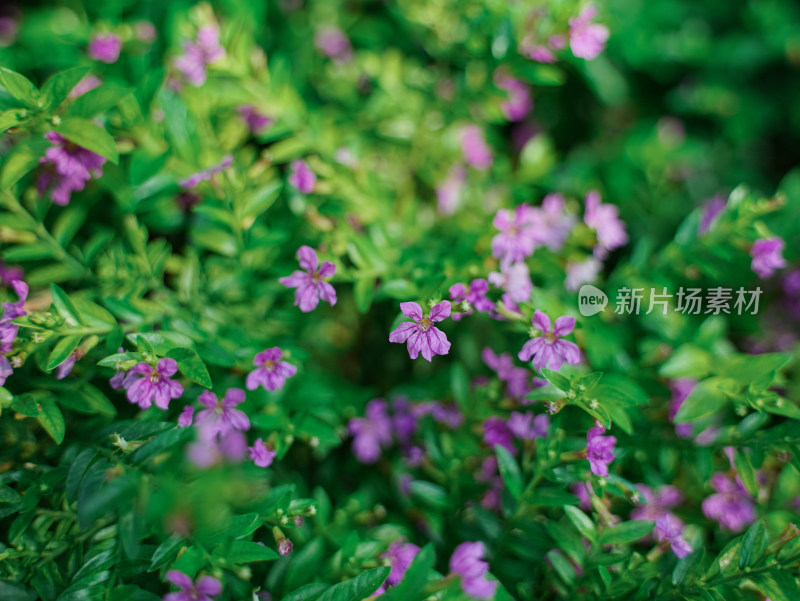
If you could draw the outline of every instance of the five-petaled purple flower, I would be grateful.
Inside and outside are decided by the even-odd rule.
[[[199,87],[206,81],[207,75],[206,66],[222,59],[225,55],[225,50],[219,45],[219,28],[214,24],[201,27],[198,31],[196,41],[184,43],[184,53],[176,58],[174,62],[175,66],[192,86]]]
[[[254,462],[256,466],[264,468],[269,467],[273,462],[277,454],[277,452],[269,447],[263,442],[262,438],[258,438],[252,447],[247,447],[249,454],[249,458]]]
[[[210,391],[205,391],[198,397],[198,401],[207,408],[199,412],[195,419],[195,424],[199,427],[202,438],[206,440],[224,436],[231,430],[247,431],[250,427],[249,417],[243,411],[234,408],[245,400],[245,390],[238,388],[230,388],[222,400],[218,400],[217,396]]]
[[[578,363],[581,357],[579,348],[575,343],[561,339],[573,331],[575,324],[575,318],[570,316],[562,316],[556,319],[552,332],[550,318],[543,312],[536,310],[532,322],[534,327],[544,335],[527,341],[523,346],[518,355],[521,361],[528,361],[532,359],[532,365],[539,369],[548,368],[557,372],[565,362],[572,364]]]
[[[177,570],[170,570],[167,574],[167,578],[174,584],[183,590],[182,591],[167,594],[162,601],[213,601],[211,597],[219,595],[222,591],[222,586],[219,580],[210,576],[204,576],[198,579],[196,585],[189,576]]]
[[[179,398],[183,393],[183,388],[181,384],[170,379],[177,371],[177,362],[170,358],[161,358],[155,368],[145,362],[141,362],[130,370],[132,375],[140,378],[130,380],[127,389],[127,398],[132,403],[138,404],[141,409],[148,409],[154,401],[157,407],[167,410],[171,399]]]
[[[405,302],[400,304],[401,311],[405,316],[413,319],[415,321],[401,323],[396,329],[392,331],[389,338],[390,342],[398,343],[407,342],[407,348],[411,359],[416,359],[420,353],[426,360],[430,361],[434,355],[447,355],[451,346],[444,333],[432,324],[447,318],[450,314],[451,306],[449,301],[445,300],[433,307],[428,315],[424,316],[420,305],[415,302]]]
[[[289,184],[303,194],[309,194],[313,192],[315,187],[317,178],[314,172],[305,160],[298,159],[291,162],[289,167],[290,171],[288,178]]]
[[[285,361],[281,360],[283,356],[283,351],[278,347],[272,347],[257,354],[254,359],[253,364],[258,368],[249,373],[246,380],[246,388],[249,390],[255,390],[259,386],[263,386],[266,390],[274,391],[283,387],[287,378],[294,376],[297,371],[297,367]]]
[[[388,414],[386,402],[382,399],[373,399],[367,405],[364,418],[352,418],[348,423],[348,429],[353,438],[352,449],[359,462],[369,464],[377,461],[381,453],[381,447],[390,444],[392,439],[392,421]]]
[[[489,564],[484,560],[485,548],[483,542],[464,542],[456,547],[449,561],[450,571],[461,577],[461,583],[463,591],[475,599],[489,599],[495,594],[498,582],[489,580],[485,577],[489,570]]]
[[[756,517],[752,499],[738,479],[734,481],[721,472],[716,472],[710,479],[710,484],[717,492],[706,498],[702,503],[702,511],[708,518],[716,521],[723,527],[735,532],[739,532],[754,521]]]
[[[68,141],[60,135],[54,132],[46,132],[45,137],[54,145],[47,149],[45,156],[40,159],[40,163],[46,166],[37,181],[37,189],[40,195],[52,188],[50,196],[54,203],[63,206],[69,204],[72,192],[81,191],[92,176],[98,177],[102,176],[102,167],[106,161],[104,157]]]
[[[332,285],[323,279],[333,277],[336,271],[336,266],[327,260],[320,265],[315,250],[305,245],[298,248],[297,255],[300,267],[305,271],[297,270],[290,275],[279,279],[280,283],[289,288],[295,288],[295,305],[299,307],[302,312],[309,312],[314,310],[318,305],[320,298],[333,306],[337,303],[337,295]]]
[[[596,191],[591,191],[586,195],[584,220],[587,226],[595,230],[597,237],[597,245],[594,250],[594,255],[601,260],[607,256],[608,252],[627,244],[628,238],[624,224],[619,218],[619,210],[617,206],[609,204],[602,204],[600,194]]]
[[[95,34],[90,41],[88,49],[88,53],[91,58],[108,64],[112,64],[118,60],[122,45],[122,41],[120,37],[110,32],[105,34]]]
[[[603,436],[605,429],[602,425],[597,425],[588,431],[587,436],[587,444],[586,448],[587,458],[589,460],[592,473],[602,477],[609,477],[608,465],[616,458],[614,454],[614,447],[617,441],[614,436]]]
[[[449,293],[452,301],[456,302],[467,301],[471,306],[470,310],[464,313],[455,313],[451,316],[454,321],[458,321],[465,316],[473,314],[473,308],[479,312],[489,312],[494,307],[494,303],[486,296],[489,290],[489,285],[486,279],[479,278],[474,280],[470,283],[468,288],[462,283],[455,284],[449,288]]]
[[[785,266],[786,262],[782,255],[785,243],[779,236],[767,239],[760,239],[755,242],[750,250],[750,254],[752,258],[751,268],[760,278],[764,279],[770,277],[776,270]]]
[[[588,6],[577,16],[569,19],[570,30],[569,35],[569,43],[574,56],[592,61],[603,51],[610,32],[605,25],[590,23],[597,13],[595,6]]]

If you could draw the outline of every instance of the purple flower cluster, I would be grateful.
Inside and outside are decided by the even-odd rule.
[[[503,353],[498,356],[491,348],[487,347],[482,350],[482,358],[485,364],[496,372],[498,378],[506,384],[507,393],[513,398],[520,399],[529,393],[533,388],[531,374],[527,369],[515,366],[511,355],[507,353]]]
[[[721,472],[714,473],[709,481],[712,487],[716,492],[705,499],[702,504],[702,509],[705,516],[718,522],[722,527],[734,532],[739,532],[756,520],[755,510],[752,498],[738,479],[733,480]]]
[[[18,296],[18,301],[14,303],[7,302],[2,304],[2,314],[0,317],[0,386],[4,385],[6,380],[13,372],[13,368],[11,363],[5,355],[11,352],[13,343],[17,338],[19,327],[13,323],[14,319],[24,316],[27,312],[24,307],[28,295],[29,289],[28,285],[22,280],[15,280],[10,283]]]
[[[473,308],[479,312],[488,312],[493,309],[494,304],[486,295],[489,290],[489,285],[486,279],[474,279],[467,288],[462,282],[455,284],[449,288],[449,293],[452,301],[457,303],[464,301],[470,304],[470,310],[462,313],[452,313],[451,318],[455,321],[459,321],[464,317],[473,313]]]
[[[608,465],[616,458],[614,454],[614,447],[617,441],[614,436],[603,436],[605,428],[598,424],[587,432],[587,442],[586,451],[592,473],[598,476],[605,477],[609,476]]]
[[[357,459],[362,463],[368,464],[377,462],[381,454],[381,448],[389,445],[392,441],[392,422],[388,412],[388,405],[384,399],[373,399],[367,405],[364,418],[351,418],[348,424],[348,431],[353,437],[352,449]]]
[[[294,376],[297,371],[297,367],[283,360],[283,351],[278,347],[272,347],[261,352],[256,355],[253,362],[257,369],[250,372],[246,379],[246,388],[249,390],[254,390],[261,386],[270,391],[278,390],[284,386],[286,379]]]
[[[91,58],[102,62],[110,64],[114,63],[118,60],[122,46],[122,41],[120,37],[112,33],[95,34],[90,41],[88,49],[88,53]]]
[[[457,546],[450,558],[449,564],[451,572],[461,577],[461,586],[465,593],[476,599],[489,599],[495,595],[498,582],[488,580],[486,576],[489,570],[489,565],[484,559],[486,552],[484,544],[480,542],[464,542]]]
[[[530,301],[533,285],[530,276],[530,270],[525,262],[520,262],[505,264],[501,262],[500,271],[488,273],[488,281],[494,286],[502,290],[501,303],[507,310],[518,311],[518,303]],[[492,316],[498,318],[500,317],[493,312]]]
[[[174,66],[193,87],[200,87],[207,79],[207,66],[225,57],[225,51],[219,43],[219,29],[215,24],[209,24],[198,29],[196,40],[184,43],[183,54],[175,58]]]
[[[321,299],[327,302],[333,307],[337,301],[336,292],[332,285],[323,279],[334,277],[336,270],[336,266],[327,260],[320,266],[316,251],[308,246],[301,246],[296,253],[300,267],[305,271],[297,270],[290,275],[279,279],[280,283],[289,288],[295,288],[295,305],[299,307],[302,312],[309,312],[314,310]]]
[[[645,498],[646,503],[639,506],[630,513],[630,520],[641,520],[656,521],[654,535],[657,540],[669,542],[673,551],[677,557],[682,558],[691,552],[691,547],[682,537],[684,526],[683,522],[669,510],[681,503],[684,495],[675,487],[670,485],[663,486],[654,491],[644,484],[638,484],[637,488]]]
[[[410,317],[414,321],[401,323],[396,329],[392,331],[389,338],[389,342],[400,343],[407,342],[407,349],[411,359],[416,359],[420,353],[426,360],[431,361],[434,355],[446,355],[450,348],[450,343],[444,333],[432,324],[445,320],[450,314],[451,309],[450,302],[445,300],[433,307],[428,315],[423,315],[422,309],[417,302],[405,302],[400,304],[401,311],[406,317]]]
[[[40,195],[51,189],[50,197],[55,204],[64,206],[69,204],[72,192],[82,191],[92,176],[99,178],[102,174],[102,167],[106,161],[104,157],[70,142],[60,135],[54,132],[49,132],[44,135],[52,144],[40,161],[45,167],[37,181],[37,189]]]
[[[245,390],[238,388],[231,388],[226,393],[223,399],[219,400],[215,394],[210,391],[205,391],[199,395],[198,400],[205,408],[198,413],[194,421],[199,430],[201,439],[208,440],[222,438],[232,431],[246,431],[250,429],[250,420],[246,413],[235,407],[245,401]]]
[[[548,368],[558,372],[564,362],[572,364],[578,363],[582,356],[576,343],[561,339],[573,331],[575,324],[575,318],[570,316],[562,316],[556,319],[554,326],[551,331],[551,323],[549,317],[543,312],[536,310],[532,319],[533,327],[543,334],[526,342],[518,354],[521,361],[532,361],[533,366],[539,369]]]
[[[494,74],[494,81],[496,86],[508,93],[508,99],[501,104],[500,108],[507,120],[514,122],[523,120],[533,108],[533,100],[532,100],[529,87],[519,80],[509,75],[501,70],[496,70]]]

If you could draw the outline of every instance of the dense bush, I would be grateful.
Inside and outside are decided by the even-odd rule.
[[[720,1],[448,0],[223,0],[207,3],[122,0],[5,5],[0,20],[0,297],[0,589],[2,600],[359,600],[378,594],[390,601],[478,599],[793,600],[800,598],[800,374],[797,369],[800,310],[800,171],[795,171],[800,133],[800,8],[790,0]]]

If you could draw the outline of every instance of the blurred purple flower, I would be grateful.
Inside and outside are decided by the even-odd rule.
[[[457,546],[450,559],[449,563],[450,571],[461,577],[461,583],[463,591],[475,599],[488,599],[494,596],[497,588],[497,582],[487,580],[486,575],[489,570],[489,565],[484,559],[486,551],[483,542],[464,542]]]
[[[94,89],[100,86],[102,82],[99,78],[94,75],[90,74],[82,78],[69,93],[67,97],[68,99],[73,100]]]
[[[211,597],[219,595],[222,591],[222,586],[219,580],[210,576],[204,576],[198,579],[196,585],[188,575],[176,570],[170,570],[167,574],[167,578],[174,584],[179,587],[183,591],[167,594],[162,601],[213,601]]]
[[[273,462],[277,454],[276,451],[266,446],[266,445],[260,437],[253,443],[255,444],[251,447],[247,447],[249,457],[258,467],[265,468],[269,467]]]
[[[683,525],[681,521],[673,515],[669,513],[665,513],[656,518],[656,537],[660,540],[665,540],[670,543],[673,552],[678,558],[682,558],[689,554],[692,550],[691,546],[682,538],[683,529]]]
[[[508,93],[508,99],[501,104],[500,108],[507,120],[512,121],[520,121],[524,119],[533,107],[533,102],[531,96],[529,87],[520,80],[509,75],[498,69],[494,74],[494,82],[497,87],[504,90]]]
[[[397,328],[390,333],[389,341],[395,343],[402,343],[407,341],[407,349],[411,359],[416,359],[420,353],[429,363],[434,355],[447,355],[451,346],[445,334],[432,324],[445,320],[450,314],[451,307],[449,301],[445,300],[433,307],[427,316],[423,316],[422,310],[419,304],[415,302],[405,302],[400,304],[401,311],[406,317],[410,317],[414,321],[401,323]]]
[[[106,161],[104,157],[70,142],[60,135],[54,132],[48,132],[44,135],[52,144],[40,161],[45,167],[37,181],[37,190],[41,196],[52,187],[51,198],[54,203],[63,206],[69,204],[72,192],[81,191],[92,176],[99,178],[102,174],[102,167]]]
[[[500,232],[492,238],[491,246],[493,256],[501,260],[501,269],[508,266],[514,262],[522,261],[533,254],[537,244],[537,238],[536,223],[530,206],[525,203],[516,207],[513,211],[506,209],[499,210],[493,220],[493,226]]]
[[[392,422],[388,414],[386,402],[382,399],[373,399],[367,405],[364,418],[352,418],[348,423],[348,430],[353,437],[352,449],[357,459],[362,463],[368,464],[376,462],[380,456],[382,446],[386,446],[392,442]]]
[[[497,444],[504,447],[512,454],[516,454],[517,451],[513,444],[513,434],[506,421],[501,418],[496,416],[492,416],[485,420],[483,427],[484,432],[483,437],[485,441],[492,450]]]
[[[507,424],[510,431],[518,438],[532,440],[536,438],[546,438],[550,423],[549,417],[545,414],[535,415],[530,412],[524,413],[516,412],[512,412]]]
[[[213,175],[221,172],[232,165],[233,161],[233,156],[229,154],[224,156],[222,160],[217,164],[193,174],[181,180],[179,184],[185,191],[196,187],[201,181],[209,181]]]
[[[411,404],[404,398],[394,399],[392,403],[393,414],[391,419],[392,423],[392,429],[398,442],[404,445],[408,445],[417,429],[417,418],[413,412]]]
[[[252,105],[243,105],[238,108],[239,114],[246,124],[252,133],[257,133],[269,127],[274,121],[273,119],[262,114],[256,106]]]
[[[756,516],[752,499],[741,483],[733,480],[721,472],[714,473],[709,482],[716,492],[705,499],[702,503],[702,509],[705,516],[716,521],[723,527],[735,532],[739,532],[756,520]]]
[[[466,171],[463,165],[455,165],[449,171],[446,179],[436,186],[437,206],[438,212],[443,215],[449,216],[454,214],[461,204],[465,183],[466,175]]]
[[[602,477],[609,477],[608,465],[615,459],[614,451],[614,447],[617,441],[614,436],[602,436],[606,429],[599,425],[590,429],[587,434],[587,445],[586,450],[592,473]]]
[[[305,160],[301,159],[297,159],[290,163],[290,172],[288,178],[289,184],[303,194],[309,194],[313,192],[316,184],[316,175]]]
[[[219,45],[219,28],[215,25],[205,25],[198,30],[196,40],[184,43],[183,54],[175,58],[174,65],[191,85],[195,87],[201,86],[207,80],[207,66],[225,57],[225,50]]]
[[[726,207],[727,202],[725,197],[718,195],[706,202],[702,207],[701,220],[698,228],[698,232],[701,236],[708,231],[715,219]]]
[[[277,390],[283,387],[287,378],[294,376],[297,371],[297,367],[285,361],[282,361],[283,353],[279,347],[272,347],[257,354],[252,362],[257,368],[249,373],[246,380],[246,388],[249,390],[255,390],[259,386],[263,386],[266,390],[273,391]]]
[[[591,23],[597,12],[595,6],[588,6],[577,16],[569,19],[570,30],[569,35],[570,47],[575,57],[591,60],[595,58],[605,49],[605,43],[609,37],[609,29],[603,25]]]
[[[194,423],[199,427],[201,438],[207,440],[223,436],[231,430],[247,431],[250,427],[249,417],[243,411],[234,408],[245,400],[245,390],[238,388],[229,388],[221,402],[215,394],[207,390],[200,394],[198,401],[206,408],[198,413]]]
[[[521,361],[532,361],[533,366],[539,369],[548,368],[558,372],[564,362],[572,364],[579,363],[581,356],[580,351],[577,344],[561,339],[573,331],[575,324],[575,318],[570,316],[562,316],[556,319],[552,332],[550,318],[543,312],[536,310],[532,321],[534,328],[540,331],[544,335],[526,341],[518,355]]]
[[[67,377],[71,372],[76,362],[84,356],[85,352],[84,350],[79,348],[72,351],[66,360],[64,361],[56,367],[56,379],[61,380]]]
[[[170,379],[177,371],[177,362],[170,358],[163,358],[158,361],[157,367],[154,368],[146,362],[141,362],[131,369],[132,379],[128,382],[127,397],[131,403],[138,404],[141,409],[148,409],[154,401],[157,407],[164,410],[168,409],[169,403],[171,399],[179,398],[183,393],[183,388],[181,384]],[[135,376],[140,376],[136,380]]]
[[[760,278],[765,279],[771,276],[775,270],[782,268],[786,266],[786,262],[782,255],[785,243],[779,236],[767,239],[759,239],[753,245],[750,252],[752,259],[751,268]]]
[[[348,62],[352,57],[352,47],[350,41],[346,35],[339,27],[331,25],[327,25],[318,29],[315,34],[314,41],[315,48],[321,53],[330,58],[335,59],[340,62]]]
[[[472,309],[465,313],[454,313],[450,316],[454,321],[458,321],[465,316],[473,314],[473,309],[479,312],[488,312],[494,307],[494,303],[485,295],[488,293],[489,287],[487,280],[481,278],[473,280],[469,285],[469,289],[461,283],[455,284],[449,288],[449,292],[451,299],[454,303],[465,301],[469,303]]]
[[[670,401],[668,418],[672,422],[686,399],[694,388],[696,384],[695,380],[685,379],[675,379],[670,384],[670,388],[672,392],[672,397]],[[675,431],[678,436],[682,438],[687,438],[691,436],[692,430],[692,425],[688,423],[675,424]]]
[[[514,365],[512,356],[508,353],[496,354],[489,347],[485,347],[482,352],[482,358],[485,364],[496,372],[498,378],[502,381],[506,383],[509,396],[519,399],[527,394],[532,390],[531,381],[531,376],[529,370]]]
[[[500,271],[489,273],[488,278],[489,282],[494,286],[505,291],[501,298],[503,305],[508,309],[514,311],[518,311],[518,303],[530,301],[533,286],[530,276],[530,270],[527,264],[523,261],[514,263],[501,262]]]
[[[95,34],[90,41],[88,49],[88,53],[91,58],[108,64],[114,63],[118,60],[122,46],[122,41],[120,37],[111,33]]]
[[[380,555],[391,568],[390,574],[375,594],[379,594],[385,592],[387,584],[393,586],[398,585],[402,580],[407,570],[420,550],[420,546],[400,540],[392,542],[386,552]]]
[[[561,194],[552,193],[545,196],[540,207],[531,207],[529,213],[535,244],[545,246],[554,252],[560,251],[563,247],[577,221],[575,216],[567,213],[565,207],[565,199]]]
[[[598,244],[595,250],[595,256],[601,259],[606,257],[608,252],[627,244],[628,238],[624,224],[619,218],[619,210],[617,206],[609,204],[602,204],[600,194],[596,191],[591,191],[586,195],[584,220],[587,226],[596,231]]]
[[[332,285],[322,278],[330,278],[335,275],[336,267],[333,263],[326,261],[320,266],[316,251],[310,247],[305,245],[298,248],[297,255],[300,267],[305,271],[297,270],[287,277],[279,278],[279,282],[289,288],[295,288],[295,305],[299,307],[302,312],[309,312],[314,310],[318,305],[320,298],[333,306],[337,303],[337,295]]]
[[[589,256],[584,261],[577,263],[567,263],[565,285],[566,290],[573,292],[577,291],[584,284],[592,283],[596,281],[602,269],[602,263],[593,256]]]
[[[7,285],[11,285],[16,280],[22,280],[24,277],[24,271],[22,267],[16,266],[9,266],[0,260],[0,284]]]
[[[194,407],[190,405],[185,406],[178,419],[178,426],[184,428],[192,425],[193,421]]]
[[[484,134],[480,127],[472,125],[462,127],[460,134],[462,152],[466,163],[473,168],[483,171],[488,169],[492,166],[493,158],[492,153],[485,140]]]

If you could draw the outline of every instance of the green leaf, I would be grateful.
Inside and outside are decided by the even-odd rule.
[[[97,365],[117,369],[120,363],[132,361],[140,362],[144,361],[144,355],[140,352],[127,352],[123,353],[117,353],[104,358],[97,363]]]
[[[172,560],[183,543],[183,539],[179,535],[174,535],[160,543],[153,553],[150,564],[147,570],[149,572],[155,571]]]
[[[228,545],[222,544],[217,547],[213,554],[217,557],[223,557],[229,563],[236,564],[249,563],[259,561],[268,561],[280,559],[280,555],[274,550],[267,546],[252,542],[239,540],[234,540]]]
[[[89,67],[75,67],[57,73],[50,77],[43,85],[41,91],[42,98],[48,108],[53,109],[57,108],[67,97],[69,93],[84,77],[90,71]]]
[[[72,335],[70,336],[66,336],[59,340],[51,352],[47,364],[47,371],[50,371],[68,359],[72,353],[78,346],[82,338],[82,335]]]
[[[26,261],[31,261],[54,258],[56,257],[56,249],[52,246],[43,242],[35,242],[27,244],[23,244],[12,247],[3,252],[3,257],[4,261],[14,263]]]
[[[555,570],[564,581],[568,584],[573,583],[576,575],[575,570],[573,567],[563,554],[557,550],[552,550],[547,552],[547,558]]]
[[[81,118],[69,118],[64,120],[56,127],[56,131],[70,141],[107,159],[117,165],[119,158],[116,143],[113,138],[106,130],[89,120]]]
[[[319,597],[317,601],[362,601],[376,591],[389,575],[391,568],[387,567],[380,567],[365,571],[354,578],[335,585],[327,590]]]
[[[745,355],[739,354],[722,357],[716,366],[716,374],[734,380],[742,386],[746,386],[761,378],[766,378],[767,386],[773,380],[775,375],[790,359],[791,355],[784,353],[764,353],[757,355]]]
[[[739,448],[735,451],[734,460],[734,467],[748,493],[756,499],[758,495],[758,485],[755,472],[748,456],[743,448]]]
[[[593,543],[596,541],[596,527],[590,517],[585,514],[582,510],[574,506],[569,505],[564,507],[564,510],[567,516],[580,533],[586,538]]]
[[[7,190],[39,164],[41,157],[45,154],[46,150],[49,145],[46,139],[42,137],[28,140],[17,145],[5,159],[0,176],[0,189]]]
[[[421,594],[428,581],[434,566],[435,558],[435,551],[432,543],[429,543],[420,550],[407,570],[403,578],[399,584],[391,588],[381,596],[381,601],[412,601],[423,596]]]
[[[32,82],[22,75],[4,67],[0,67],[0,84],[7,90],[10,95],[28,105],[29,106],[35,106],[39,96],[39,91]]]
[[[357,279],[354,288],[354,297],[357,309],[361,313],[366,313],[369,309],[375,295],[376,280],[374,276],[366,275]]]
[[[317,601],[320,595],[329,588],[329,585],[321,583],[312,583],[303,586],[283,597],[281,601]]]
[[[1,133],[19,124],[25,120],[25,113],[23,109],[16,108],[3,111],[0,115],[0,133]]]
[[[22,502],[22,496],[15,490],[6,485],[0,484],[0,503],[10,504],[14,504]]]
[[[633,542],[642,538],[647,535],[653,530],[655,523],[651,521],[643,520],[631,520],[617,525],[602,532],[599,539],[600,544],[624,544]]]
[[[86,220],[88,215],[87,209],[81,206],[70,206],[62,212],[51,229],[51,233],[61,246],[64,247],[72,240]]]
[[[521,494],[523,487],[522,473],[515,459],[506,448],[499,444],[495,446],[495,452],[497,456],[499,472],[508,490],[515,499],[518,499]]]
[[[39,401],[40,413],[37,418],[39,422],[45,430],[58,445],[63,441],[65,433],[65,424],[62,412],[53,400],[47,399],[43,399]]]
[[[55,284],[51,284],[51,293],[54,304],[60,316],[65,319],[66,323],[72,326],[77,326],[83,324],[80,314],[75,306],[69,297],[60,287]]]
[[[102,85],[85,93],[79,97],[71,104],[67,110],[66,115],[70,117],[84,118],[88,119],[105,112],[112,108],[131,93],[131,89],[106,85]]]
[[[538,487],[534,489],[529,501],[530,505],[543,506],[547,506],[562,507],[568,505],[577,505],[580,501],[580,499],[562,488],[552,487]]]
[[[100,329],[108,331],[117,325],[117,320],[104,308],[91,301],[81,298],[74,298],[73,303],[86,325],[90,326],[96,329]]]
[[[688,344],[684,344],[673,352],[669,359],[663,364],[659,370],[659,374],[664,377],[671,378],[688,378],[699,379],[709,375],[711,368],[711,357],[709,353],[695,346]]]
[[[432,508],[445,509],[450,507],[450,500],[446,490],[442,486],[427,481],[419,480],[415,480],[410,483],[411,494],[418,502]]]
[[[766,573],[755,575],[752,579],[755,583],[758,590],[772,601],[797,601],[800,597],[800,588],[793,574],[788,570],[778,570],[776,569]]]
[[[698,383],[681,406],[674,419],[675,423],[683,423],[699,419],[716,413],[726,405],[728,401],[723,388],[728,380],[716,377],[712,377]]]
[[[542,369],[541,372],[543,377],[560,390],[567,393],[571,388],[571,383],[568,378],[558,373],[548,369]]]
[[[212,388],[212,382],[207,367],[194,350],[186,348],[177,348],[171,350],[167,353],[167,357],[174,359],[177,363],[182,374],[191,380],[207,388]]]
[[[84,402],[92,411],[108,417],[114,417],[117,413],[116,406],[97,388],[89,383],[85,383],[77,389],[77,393]]]
[[[744,536],[742,542],[741,552],[739,556],[739,568],[743,570],[756,564],[760,559],[768,543],[768,538],[765,526],[763,520],[759,520],[749,527]]]

